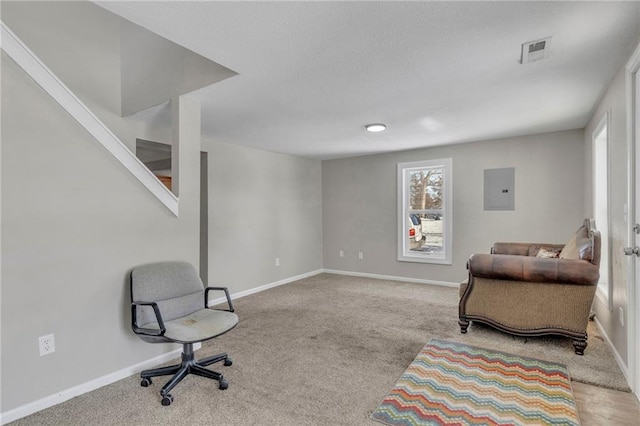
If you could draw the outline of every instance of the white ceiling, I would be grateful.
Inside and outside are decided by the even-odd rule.
[[[240,74],[194,93],[201,99],[203,136],[215,140],[311,158],[327,159],[580,128],[584,127],[615,73],[625,62],[640,37],[640,2],[256,2],[106,1],[97,4]],[[521,43],[552,36],[550,58],[521,66]],[[388,130],[377,135],[363,131],[365,123],[386,122]]]

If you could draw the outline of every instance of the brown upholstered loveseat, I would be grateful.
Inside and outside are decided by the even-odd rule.
[[[572,338],[576,354],[582,355],[587,345],[587,327],[591,307],[599,278],[600,248],[600,234],[592,225],[592,221],[586,220],[567,245],[531,243],[495,243],[490,254],[473,254],[468,262],[469,279],[460,286],[459,323],[462,333],[466,333],[470,321],[479,321],[511,334],[523,336],[537,336],[549,334],[565,335]]]

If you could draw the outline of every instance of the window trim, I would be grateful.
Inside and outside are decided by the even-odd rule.
[[[453,197],[452,193],[453,185],[453,175],[452,158],[408,162],[397,163],[397,199],[398,211],[397,224],[398,222],[397,257],[397,261],[451,265],[453,252],[452,243],[453,239],[452,235],[453,209]],[[443,237],[444,255],[436,257],[427,253],[410,252],[405,230],[409,219],[408,192],[408,186],[406,180],[407,172],[411,170],[427,167],[435,167],[440,166],[444,167],[443,204]]]
[[[613,310],[613,292],[612,279],[611,256],[611,247],[610,243],[611,227],[610,219],[611,195],[610,178],[611,172],[610,151],[611,115],[610,110],[605,112],[592,133],[592,200],[593,216],[595,220],[596,202],[595,192],[596,190],[596,157],[595,153],[596,149],[596,142],[603,130],[606,130],[606,172],[607,180],[606,184],[607,195],[607,218],[606,235],[601,240],[601,247],[606,248],[606,252],[601,249],[601,253],[607,256],[606,286],[598,283],[596,291],[596,295],[601,302],[606,305],[609,310]],[[602,226],[598,224],[596,219],[596,229],[603,230]]]

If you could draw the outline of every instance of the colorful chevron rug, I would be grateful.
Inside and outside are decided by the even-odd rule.
[[[567,368],[563,365],[443,340],[432,339],[409,366],[396,385],[371,416],[374,420],[391,425],[580,425]]]

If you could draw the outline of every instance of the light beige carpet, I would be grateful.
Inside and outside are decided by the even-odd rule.
[[[217,382],[190,375],[172,391],[175,399],[170,407],[160,406],[159,391],[168,378],[155,378],[152,386],[142,389],[138,376],[133,376],[17,421],[16,425],[299,425],[376,425],[369,417],[418,353],[431,338],[446,339],[566,364],[573,379],[614,388],[626,388],[626,383],[606,345],[591,327],[589,343],[583,358],[574,354],[570,339],[558,338],[514,338],[486,327],[472,325],[466,335],[460,334],[457,322],[457,289],[418,284],[323,274],[239,299],[234,302],[241,323],[229,333],[205,344],[197,353],[197,358],[225,351],[235,360],[232,367],[212,366],[229,380],[229,389],[218,391]]]

